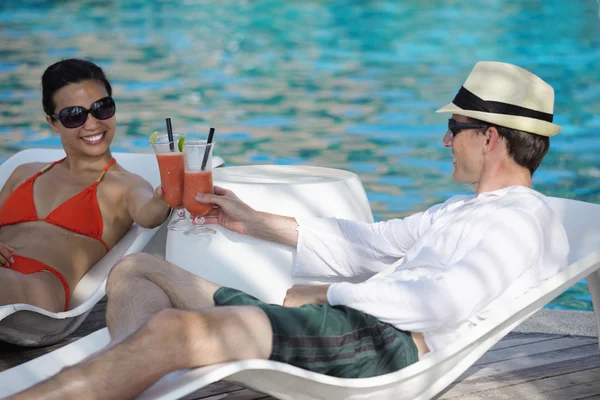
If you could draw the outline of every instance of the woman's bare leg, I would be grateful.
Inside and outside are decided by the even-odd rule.
[[[0,305],[16,304],[21,303],[33,305],[51,312],[57,312],[64,311],[65,301],[65,296],[64,289],[60,281],[55,276],[48,272],[40,272],[26,275],[0,266]]]
[[[76,366],[66,369],[55,377],[27,391],[15,396],[13,400],[42,399],[49,400],[91,398],[98,399],[112,399],[133,398],[145,390],[164,375],[180,369],[204,366],[229,361],[249,359],[267,359],[272,351],[272,329],[267,315],[257,307],[214,307],[195,312],[182,311],[170,309],[160,312],[136,333],[113,347],[90,358]]]
[[[180,268],[175,265],[157,257],[143,253],[138,253],[126,257],[114,267],[109,276],[107,286],[107,324],[113,341],[120,341],[127,337],[137,330],[160,311],[169,308],[173,308],[185,310],[197,310],[214,306],[213,296],[219,286]]]

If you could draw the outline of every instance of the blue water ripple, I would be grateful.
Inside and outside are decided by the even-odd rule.
[[[273,162],[273,157],[269,155],[263,154],[254,154],[256,155],[251,155],[249,158],[252,163],[265,163],[269,164]]]
[[[79,55],[81,51],[79,48],[71,47],[67,48],[50,48],[46,49],[46,56],[53,58],[59,59],[64,58],[70,58],[75,57]]]
[[[21,64],[16,63],[2,62],[0,62],[0,72],[13,72],[17,70],[20,65]]]
[[[435,169],[443,173],[453,173],[453,168],[452,163],[448,161],[440,161],[423,159],[404,157],[398,159],[398,162],[404,164],[414,167],[430,169]]]
[[[244,141],[248,140],[248,141],[252,139],[252,135],[248,133],[244,132],[231,132],[227,133],[220,133],[219,136],[219,140],[238,141]]]
[[[357,173],[372,173],[376,171],[377,171],[377,167],[375,165],[368,163],[362,163],[354,162],[349,164],[350,170]]]
[[[411,146],[388,146],[383,150],[383,154],[386,155],[395,155],[406,154],[412,152],[415,148]]]
[[[571,178],[575,177],[575,172],[566,170],[553,170],[540,167],[535,173],[532,180],[532,184],[556,184],[559,180]]]
[[[414,183],[414,179],[408,177],[396,176],[384,176],[380,178],[379,177],[378,182],[383,184],[397,186],[409,186],[413,184]]]
[[[274,115],[272,116],[266,116],[247,119],[239,122],[243,125],[257,127],[276,127],[291,126],[295,125],[295,121],[289,118]]]

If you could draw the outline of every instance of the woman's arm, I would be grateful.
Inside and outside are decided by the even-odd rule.
[[[0,209],[6,200],[10,195],[14,189],[16,185],[16,183],[22,180],[24,175],[29,168],[27,166],[32,164],[21,164],[15,168],[15,169],[11,174],[5,183],[0,191]]]
[[[159,186],[156,190],[153,190],[151,185],[145,180],[137,175],[131,174],[131,178],[128,179],[128,188],[126,197],[127,211],[137,225],[147,228],[153,228],[162,224],[169,214],[170,208],[164,201],[162,197],[162,190]]]
[[[6,200],[12,192],[16,182],[17,182],[21,174],[18,170],[22,166],[18,166],[13,172],[5,183],[0,191],[0,209]],[[13,258],[12,259],[12,254],[15,250],[11,247],[5,244],[0,243],[0,267],[5,267],[7,264],[15,262]]]

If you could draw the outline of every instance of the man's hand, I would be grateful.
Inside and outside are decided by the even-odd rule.
[[[14,258],[13,260],[12,254],[15,250],[11,247],[5,244],[1,243],[0,244],[0,267],[5,267],[9,264],[15,263],[14,262]]]
[[[328,303],[327,292],[330,285],[294,285],[292,288],[288,289],[284,300],[283,305],[287,307],[299,307],[306,304],[324,304]]]
[[[296,229],[298,225],[295,218],[263,212],[258,212],[242,201],[231,191],[214,185],[214,194],[198,194],[195,198],[198,202],[212,204],[216,206],[213,210],[204,217],[207,224],[218,224],[232,231],[265,240],[276,242],[295,247],[297,245],[298,233]]]
[[[204,217],[207,224],[218,224],[232,231],[244,234],[249,234],[249,229],[253,223],[257,223],[259,216],[258,212],[243,202],[231,191],[214,185],[214,194],[197,194],[196,200],[202,203],[211,203],[217,206],[209,214]]]

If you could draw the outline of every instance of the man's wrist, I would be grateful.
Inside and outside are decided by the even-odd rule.
[[[323,285],[323,289],[322,287],[320,302],[324,304],[329,304],[328,298],[327,293],[328,295],[328,291],[331,285],[329,284],[325,285]]]
[[[267,223],[266,213],[260,212],[253,210],[249,215],[247,219],[244,224],[245,228],[245,234],[255,237],[260,238],[264,235],[264,232],[268,230]]]
[[[253,211],[245,224],[246,234],[258,238],[265,240],[272,241],[296,247],[298,234],[296,230],[297,224],[295,218],[262,212]]]

